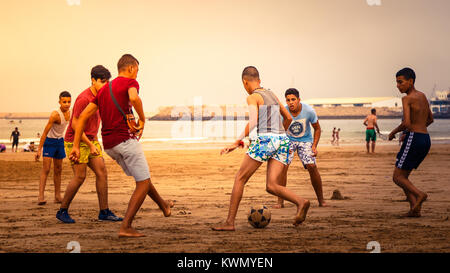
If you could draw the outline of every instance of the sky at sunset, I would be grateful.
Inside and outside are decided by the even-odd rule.
[[[49,112],[57,107],[58,94],[66,89],[75,97],[90,85],[90,68],[101,63],[110,70],[113,77],[117,76],[117,60],[125,53],[133,54],[140,61],[139,81],[141,88],[140,92],[146,112],[155,111],[159,106],[192,104],[194,97],[202,97],[204,104],[243,104],[247,95],[242,86],[240,76],[244,66],[253,65],[259,69],[263,86],[272,89],[280,98],[289,86],[299,89],[302,98],[399,96],[395,83],[395,72],[406,66],[412,67],[417,73],[416,87],[430,96],[434,85],[439,90],[450,88],[450,0],[273,0],[227,1],[205,0],[166,0],[162,1],[140,0],[81,0],[78,5],[75,0],[2,0],[0,11],[0,34],[2,38],[0,45],[0,112]]]

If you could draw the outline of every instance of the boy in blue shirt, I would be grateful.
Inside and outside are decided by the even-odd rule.
[[[319,206],[326,206],[323,195],[322,188],[322,180],[316,164],[317,147],[321,133],[321,128],[318,121],[318,118],[313,108],[307,104],[300,102],[299,93],[295,88],[286,89],[285,96],[287,105],[286,107],[293,119],[286,133],[290,140],[290,152],[289,163],[285,168],[280,182],[282,186],[286,186],[287,182],[287,171],[296,151],[305,169],[307,169],[310,175],[310,179],[318,199]],[[280,198],[274,208],[284,208],[284,199]],[[314,128],[314,138],[312,135],[310,125]]]

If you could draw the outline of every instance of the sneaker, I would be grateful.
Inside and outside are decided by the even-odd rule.
[[[108,209],[107,209],[103,211],[100,211],[98,218],[101,221],[122,221],[123,219],[123,218],[116,216],[113,212]]]
[[[72,219],[68,213],[68,211],[67,210],[61,211],[63,210],[59,210],[56,215],[56,218],[64,223],[75,223],[75,220]]]

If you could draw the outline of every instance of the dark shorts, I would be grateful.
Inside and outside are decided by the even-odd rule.
[[[431,142],[429,134],[420,133],[414,132],[407,132],[404,141],[398,154],[397,155],[396,163],[396,167],[401,169],[408,170],[417,169],[428,153],[431,146]]]
[[[56,159],[62,159],[66,157],[64,145],[64,139],[62,138],[58,139],[54,138],[49,138],[47,137],[44,143],[43,148],[43,157],[48,157]]]
[[[18,138],[17,140],[13,140],[12,145],[12,147],[16,146],[17,147],[19,143]]]

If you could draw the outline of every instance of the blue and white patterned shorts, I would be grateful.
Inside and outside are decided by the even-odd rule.
[[[305,169],[306,169],[306,165],[311,164],[316,164],[316,160],[312,150],[312,143],[310,142],[304,142],[292,141],[291,139],[290,145],[290,149],[291,151],[289,157],[288,164],[290,164],[294,157],[296,151],[298,155]]]
[[[259,135],[256,139],[252,140],[252,141],[247,152],[248,155],[253,159],[260,162],[265,162],[272,158],[286,165],[288,164],[289,156],[290,142],[289,138],[285,135]]]

